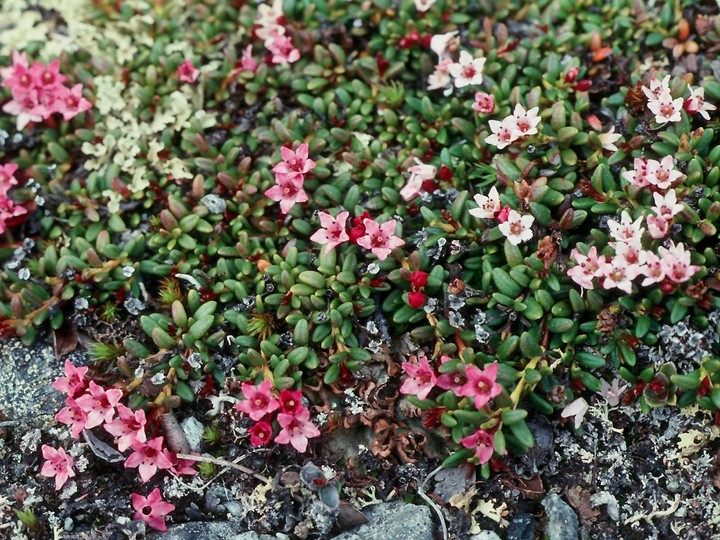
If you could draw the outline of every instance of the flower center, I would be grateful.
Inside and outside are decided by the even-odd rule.
[[[383,246],[385,242],[385,241],[384,237],[380,234],[378,234],[373,237],[372,242],[373,246],[378,247]]]
[[[671,103],[661,104],[659,111],[660,110],[661,115],[667,117],[671,116],[674,112],[674,108],[672,104]]]
[[[470,79],[474,77],[476,74],[476,69],[471,65],[469,66],[465,66],[463,70],[463,76]]]
[[[523,227],[521,223],[519,222],[515,222],[511,224],[510,229],[511,234],[516,235],[518,235],[523,232]]]

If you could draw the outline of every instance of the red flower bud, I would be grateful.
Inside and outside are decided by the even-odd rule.
[[[673,292],[675,288],[675,284],[669,281],[665,281],[660,285],[661,291],[665,294],[669,294]]]
[[[440,168],[438,175],[441,180],[445,181],[449,181],[452,179],[453,175],[453,171],[444,165]]]
[[[578,75],[579,71],[579,67],[572,67],[567,73],[565,77],[565,82],[568,83],[573,83],[576,79]]]
[[[408,302],[411,307],[418,309],[424,305],[426,298],[425,294],[421,292],[409,292],[408,295]]]
[[[581,91],[583,92],[589,90],[592,86],[592,80],[588,79],[583,79],[578,82],[573,88],[577,91]]]
[[[350,242],[356,244],[358,239],[365,235],[365,227],[354,227],[349,230],[348,234]]]
[[[409,278],[414,288],[418,288],[423,287],[427,284],[428,273],[423,271],[414,271]]]
[[[423,47],[428,48],[430,47],[432,36],[432,34],[427,34],[422,37],[422,43]]]
[[[422,188],[425,192],[430,193],[434,193],[438,188],[438,187],[437,183],[432,180],[424,180],[422,183]]]
[[[501,223],[503,223],[507,221],[509,215],[510,207],[506,205],[500,211],[496,217]]]

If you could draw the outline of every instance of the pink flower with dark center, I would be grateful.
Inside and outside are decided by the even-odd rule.
[[[406,185],[399,192],[403,199],[407,201],[411,200],[421,192],[422,188],[423,182],[436,179],[437,169],[435,166],[425,164],[417,158],[415,158],[416,165],[409,167],[408,170],[410,176]]]
[[[616,257],[611,260],[601,263],[600,268],[602,275],[601,285],[604,289],[618,288],[627,294],[632,294],[632,280],[640,274],[640,267],[637,265],[629,265],[622,257]]]
[[[11,163],[9,163],[4,165],[0,165],[0,196],[7,197],[8,192],[11,187],[17,185],[18,182],[14,175],[18,169],[18,165]]]
[[[303,409],[299,414],[293,415],[282,413],[278,414],[277,419],[282,429],[275,438],[275,442],[281,444],[290,444],[299,452],[303,453],[307,450],[308,439],[320,436],[320,433],[316,426],[309,421],[310,414],[307,409]]]
[[[472,104],[472,109],[477,112],[489,114],[494,112],[495,107],[494,96],[490,94],[482,92],[477,92],[475,95],[475,103]]]
[[[661,161],[653,160],[648,160],[647,180],[649,184],[653,185],[662,190],[668,189],[674,182],[682,177],[682,173],[674,168],[674,162],[672,156],[665,156]]]
[[[64,75],[60,74],[60,63],[59,59],[55,59],[48,64],[47,66],[39,62],[34,62],[30,69],[31,75],[37,85],[45,87],[49,87],[53,88],[63,83],[68,79]]]
[[[250,441],[252,445],[257,447],[266,446],[272,441],[273,428],[271,423],[267,421],[259,421],[248,430],[250,437]]]
[[[79,114],[92,108],[91,102],[84,98],[82,94],[83,84],[75,84],[72,88],[59,92],[57,108],[59,113],[63,114],[63,118],[66,122]]]
[[[670,248],[658,247],[658,254],[667,279],[675,283],[682,283],[691,279],[693,275],[699,271],[702,267],[691,264],[691,253],[685,250],[684,244],[680,243],[676,244],[670,239]]]
[[[40,472],[41,475],[47,477],[55,477],[55,487],[58,492],[69,478],[76,476],[73,468],[73,460],[71,456],[67,455],[63,448],[56,449],[46,445],[42,445],[42,453],[45,461]]]
[[[497,146],[498,149],[502,149],[508,146],[514,142],[519,138],[517,126],[515,117],[509,116],[501,122],[494,120],[489,120],[489,126],[493,134],[485,138],[485,143]]]
[[[147,482],[160,469],[169,469],[173,467],[172,456],[167,450],[163,448],[163,437],[161,436],[144,443],[139,441],[134,441],[132,445],[133,453],[126,460],[124,466],[127,468],[138,468],[140,476],[143,482]]]
[[[67,359],[64,366],[65,376],[57,378],[51,385],[52,387],[71,398],[74,398],[85,391],[88,383],[85,377],[89,368],[85,366],[77,368]]]
[[[295,151],[287,147],[282,146],[281,151],[282,161],[276,164],[272,170],[276,174],[276,178],[283,176],[295,179],[303,179],[314,168],[316,163],[311,159],[309,159],[309,145],[306,143],[301,143]]]
[[[486,463],[491,459],[494,452],[494,440],[492,435],[483,429],[478,429],[475,433],[461,439],[460,443],[466,448],[471,449],[475,449],[476,455],[480,464]]]
[[[436,385],[445,390],[452,390],[459,395],[460,388],[468,381],[465,375],[458,371],[447,373],[441,373],[437,378]],[[445,355],[440,357],[440,365],[445,364],[453,359],[450,357]]]
[[[589,250],[587,256],[582,254],[575,247],[571,253],[571,259],[575,261],[576,265],[567,271],[568,276],[579,285],[583,288],[588,290],[594,288],[593,279],[600,275],[599,269],[601,264],[605,263],[605,255],[598,256],[596,247],[592,246]]]
[[[652,100],[648,101],[648,108],[655,116],[656,123],[663,124],[669,122],[678,122],[682,120],[681,112],[683,108],[683,103],[684,101],[682,97],[673,100],[673,99],[669,91],[663,91],[657,100]]]
[[[504,223],[508,221],[510,211],[513,210],[507,205],[503,206],[501,210],[497,213],[496,218],[500,223]]]
[[[404,240],[394,235],[396,224],[396,220],[392,219],[382,224],[378,224],[375,220],[364,218],[365,234],[357,240],[358,245],[370,250],[380,261],[384,260],[389,256],[393,249],[397,248],[405,244]]]
[[[640,188],[650,185],[648,178],[649,170],[649,161],[655,161],[644,158],[634,158],[634,169],[622,173],[621,176],[627,180],[633,186]]]
[[[144,410],[140,409],[134,412],[129,408],[121,404],[117,405],[118,418],[104,425],[105,430],[116,438],[116,444],[119,451],[122,452],[131,447],[134,442],[146,442],[145,426],[146,424],[146,416]]]
[[[261,420],[264,416],[273,412],[280,408],[280,404],[276,398],[271,393],[272,386],[270,380],[266,380],[256,387],[254,384],[242,383],[242,392],[245,399],[239,402],[235,405],[238,410],[248,415],[252,420],[256,421]]]
[[[609,228],[611,237],[618,242],[632,241],[641,238],[645,229],[641,227],[643,218],[640,216],[633,222],[631,215],[626,211],[624,210],[621,215],[620,222],[613,220],[608,220],[607,224]]]
[[[650,215],[646,219],[648,227],[648,231],[652,238],[656,239],[660,239],[665,237],[669,232],[670,222],[662,217]]]
[[[63,408],[55,415],[55,419],[59,422],[71,426],[71,432],[74,439],[78,439],[80,434],[86,426],[88,415],[75,401],[73,398],[68,398],[66,402],[67,406]]]
[[[645,265],[640,269],[641,273],[646,277],[641,284],[643,286],[648,286],[657,283],[661,283],[665,278],[665,270],[661,260],[657,255],[651,252],[647,252]]]
[[[512,245],[516,245],[531,240],[533,236],[532,228],[535,218],[530,214],[522,215],[511,209],[508,214],[507,220],[498,225],[499,229]]]
[[[651,209],[655,212],[657,216],[666,220],[670,220],[684,209],[684,205],[677,202],[677,195],[675,190],[669,190],[665,196],[658,193],[653,193],[653,198],[656,206]]]
[[[184,475],[191,476],[197,474],[197,472],[194,468],[196,461],[189,459],[179,458],[176,454],[168,453],[170,455],[170,459],[173,465],[168,469],[170,473],[176,476]]]
[[[502,386],[496,383],[496,380],[499,364],[496,362],[483,369],[470,365],[466,367],[465,373],[467,380],[460,390],[459,395],[474,398],[474,405],[478,410],[485,406],[490,400],[499,395],[502,391]]]
[[[300,59],[300,51],[294,47],[291,39],[283,34],[281,35],[274,35],[271,40],[266,41],[266,47],[272,54],[271,62],[275,64],[293,63]]]
[[[634,242],[630,243],[626,242],[617,242],[615,245],[615,259],[621,258],[626,266],[633,266],[645,264],[647,251],[643,249],[639,242]],[[616,261],[616,265],[620,263],[620,261]]]
[[[276,177],[276,184],[264,192],[264,195],[272,200],[280,203],[280,209],[283,214],[288,214],[289,212],[296,203],[303,203],[308,201],[308,197],[303,188],[304,179],[302,177],[296,178],[289,176],[282,175]]]
[[[173,504],[163,501],[161,493],[159,488],[156,488],[146,497],[134,492],[131,497],[132,505],[135,510],[134,520],[143,521],[152,528],[164,532],[168,530],[165,521],[165,517],[176,508]]]
[[[77,404],[88,414],[85,428],[90,429],[99,425],[113,420],[115,413],[115,407],[119,402],[123,395],[122,390],[116,389],[105,389],[104,387],[97,385],[94,381],[90,381],[88,389],[91,394],[84,394],[76,399]]]
[[[455,81],[455,87],[460,88],[470,85],[477,85],[481,84],[483,79],[482,74],[485,62],[485,57],[474,58],[471,54],[466,51],[461,51],[458,62],[449,65],[449,72]]]
[[[323,228],[315,232],[309,239],[315,242],[324,245],[324,251],[328,252],[350,239],[346,230],[346,223],[349,216],[349,211],[343,211],[338,214],[337,218],[334,218],[329,214],[325,212],[319,212],[318,215]]]
[[[286,414],[297,415],[305,408],[302,400],[302,391],[300,390],[291,391],[287,389],[283,389],[278,396],[278,400],[281,412]]]
[[[185,60],[179,67],[176,74],[181,83],[182,82],[191,84],[195,82],[199,76],[200,72],[193,64],[191,60]]]
[[[642,86],[642,90],[646,96],[649,101],[655,101],[659,100],[662,94],[666,92],[669,93],[670,91],[669,83],[670,79],[670,75],[666,75],[662,80],[658,80],[657,78],[653,77],[650,82],[650,88]]]
[[[437,379],[433,369],[429,364],[427,357],[423,356],[421,360],[416,364],[407,362],[403,362],[402,367],[403,371],[409,376],[404,382],[400,389],[400,392],[407,395],[415,395],[418,399],[422,400],[426,399],[435,386]]]

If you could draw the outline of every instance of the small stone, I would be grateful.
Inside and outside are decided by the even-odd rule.
[[[73,530],[74,526],[74,522],[72,518],[68,517],[64,520],[63,528],[65,532],[70,532]]]
[[[227,202],[219,196],[212,194],[207,194],[202,198],[200,202],[207,207],[210,212],[214,214],[223,214],[227,207]]]
[[[188,417],[180,423],[183,432],[192,451],[196,452],[200,450],[202,443],[202,437],[204,432],[204,428],[203,424],[193,417]]]
[[[550,540],[577,540],[579,536],[578,530],[579,526],[578,517],[569,505],[556,494],[552,493],[547,496],[543,502],[548,520],[546,532]]]
[[[409,504],[397,501],[390,503],[382,503],[368,508],[365,512],[368,518],[368,523],[349,531],[343,533],[335,537],[334,540],[365,540],[369,539],[398,540],[432,540],[434,527],[429,507]]]
[[[517,513],[514,517],[507,530],[507,540],[534,540],[535,526],[533,516],[527,513]]]

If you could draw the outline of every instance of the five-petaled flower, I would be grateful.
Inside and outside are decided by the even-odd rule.
[[[135,441],[142,443],[146,441],[145,427],[146,421],[145,410],[139,409],[133,412],[130,408],[118,403],[117,407],[118,417],[112,421],[104,424],[105,430],[116,438],[116,443],[118,450],[122,452],[131,447]]]
[[[257,385],[246,383],[241,384],[243,394],[245,399],[237,403],[236,408],[240,411],[248,415],[252,420],[257,421],[280,408],[280,404],[277,399],[272,393],[272,384],[268,379]]]
[[[73,365],[70,361],[66,359],[64,367],[64,377],[60,377],[53,382],[51,386],[71,398],[73,398],[83,393],[87,387],[88,382],[85,378],[89,368],[84,366],[78,368]]]
[[[470,365],[465,368],[466,383],[459,390],[460,395],[473,398],[475,408],[479,409],[485,406],[492,399],[498,396],[502,391],[502,387],[496,381],[499,364],[496,362],[483,369]]]
[[[272,440],[272,435],[273,431],[272,424],[268,421],[264,420],[256,423],[248,430],[250,437],[250,441],[253,446],[267,446]]]
[[[323,252],[328,252],[345,242],[349,240],[349,236],[346,230],[346,225],[349,215],[349,211],[342,211],[335,218],[331,215],[325,212],[319,212],[318,215],[322,228],[314,233],[309,239],[324,246]]]
[[[498,225],[499,229],[512,245],[516,245],[531,240],[533,236],[532,227],[535,218],[531,214],[523,215],[519,214],[516,210],[510,209],[506,221]]]
[[[281,444],[290,444],[299,452],[303,453],[307,450],[308,439],[320,436],[320,432],[314,424],[309,421],[310,415],[309,411],[305,407],[301,411],[296,414],[279,413],[277,416],[277,421],[282,428],[275,438],[275,442]]]
[[[461,88],[470,85],[477,85],[481,84],[483,79],[482,74],[486,58],[482,57],[474,58],[468,51],[461,51],[458,62],[449,65],[448,70],[454,81],[456,87]]]
[[[482,194],[475,194],[474,199],[479,208],[470,209],[469,212],[472,216],[483,219],[494,219],[501,210],[501,205],[497,188],[493,185],[487,196]]]
[[[162,496],[159,488],[155,488],[147,497],[133,492],[131,497],[132,501],[132,505],[135,510],[134,519],[144,522],[152,528],[163,532],[167,530],[165,519],[166,516],[175,509],[174,505],[162,500]]]
[[[75,473],[73,469],[73,460],[71,456],[67,455],[63,448],[56,449],[47,445],[42,445],[42,453],[45,460],[40,472],[42,476],[55,478],[55,486],[56,490],[60,490],[70,477],[74,477]]]
[[[97,384],[91,380],[88,387],[89,393],[83,394],[75,400],[78,406],[87,413],[87,419],[85,424],[85,428],[90,429],[104,423],[111,422],[115,414],[115,408],[124,394],[121,389],[107,389]]]
[[[396,225],[396,221],[392,219],[380,225],[375,221],[371,219],[364,219],[365,235],[357,239],[358,245],[372,251],[375,256],[382,261],[386,259],[390,254],[392,250],[405,244],[403,239],[394,235]]]
[[[140,476],[143,482],[147,482],[160,469],[169,469],[173,467],[172,456],[163,446],[164,437],[160,436],[152,439],[146,443],[135,440],[132,445],[133,453],[126,460],[124,466],[127,468],[138,468]]]
[[[466,448],[475,450],[479,463],[482,464],[486,463],[491,459],[494,452],[494,440],[492,435],[488,432],[482,429],[478,429],[475,433],[461,439],[460,443]]]
[[[407,395],[413,395],[422,400],[426,399],[429,394],[435,386],[437,379],[433,369],[430,365],[426,356],[423,356],[417,364],[407,362],[403,362],[402,367],[403,371],[409,376],[404,382],[400,389],[400,392]]]
[[[178,79],[182,82],[191,84],[195,82],[199,76],[200,72],[193,64],[191,60],[185,60],[179,67],[177,71]]]

